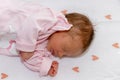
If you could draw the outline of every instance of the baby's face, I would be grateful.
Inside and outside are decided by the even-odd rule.
[[[73,56],[77,56],[77,54],[81,54],[82,52],[82,45],[80,39],[76,38],[77,39],[73,39],[67,32],[59,32],[55,33],[49,38],[47,48],[53,55],[62,58],[60,57],[67,56],[72,57]]]

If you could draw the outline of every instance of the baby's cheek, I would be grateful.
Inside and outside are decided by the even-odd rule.
[[[59,52],[58,54],[59,58],[62,58],[64,56],[62,52]]]

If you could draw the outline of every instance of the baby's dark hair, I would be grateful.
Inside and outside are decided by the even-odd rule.
[[[71,29],[70,28],[69,32],[74,34],[72,36],[74,37],[76,35],[80,36],[81,40],[82,38],[83,48],[83,52],[89,47],[91,42],[92,42],[94,34],[94,32],[92,22],[88,19],[89,18],[85,16],[85,15],[77,13],[68,13],[70,14],[66,14],[65,16],[67,19],[69,23],[73,25]]]

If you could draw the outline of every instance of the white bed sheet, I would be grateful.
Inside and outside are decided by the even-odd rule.
[[[34,2],[38,2],[43,5],[48,6],[52,8],[60,11],[65,9],[69,11],[67,12],[79,12],[84,14],[88,16],[92,21],[95,26],[94,25],[95,32],[95,36],[92,44],[88,50],[87,50],[83,56],[76,58],[68,58],[58,59],[58,60],[60,64],[58,74],[54,77],[53,78],[48,76],[43,77],[39,77],[38,73],[33,72],[29,70],[21,63],[19,58],[13,57],[9,57],[0,55],[0,78],[4,78],[0,80],[120,80],[120,35],[119,37],[120,31],[120,0],[91,0],[93,1],[87,0],[41,0],[34,0]],[[71,69],[74,67],[78,67],[79,72],[76,72]],[[26,2],[29,2],[33,0],[31,0],[26,0]],[[4,43],[0,43],[0,45],[4,46]],[[96,60],[93,60],[93,55],[95,56],[94,59]]]

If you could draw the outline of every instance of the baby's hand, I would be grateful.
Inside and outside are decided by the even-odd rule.
[[[48,73],[48,76],[49,74],[52,78],[53,77],[57,74],[58,68],[59,63],[57,61],[53,61],[50,69]]]
[[[23,61],[27,60],[32,57],[34,53],[32,52],[22,52],[21,50],[20,55],[20,56]]]

